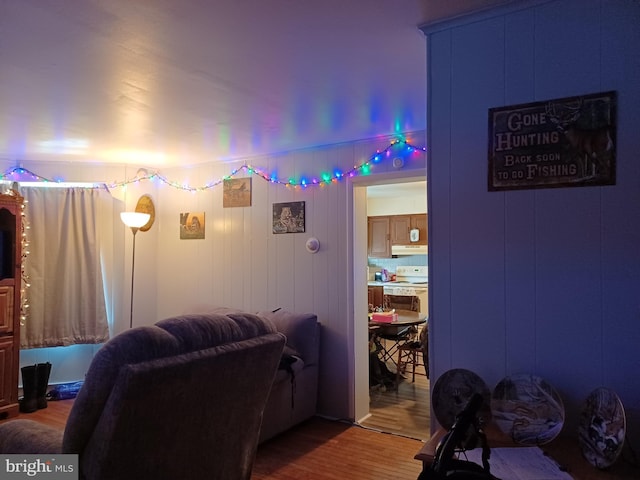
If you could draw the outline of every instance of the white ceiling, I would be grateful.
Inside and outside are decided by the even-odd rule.
[[[426,41],[419,27],[423,0],[0,0],[0,160],[19,163],[27,161],[86,161],[160,167],[218,161],[338,143],[424,129],[426,118]]]
[[[424,196],[426,203],[426,180],[419,181],[392,183],[368,186],[367,189],[367,198],[374,198],[389,199],[401,197],[411,197]]]

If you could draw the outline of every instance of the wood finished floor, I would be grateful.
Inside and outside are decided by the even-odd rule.
[[[423,445],[421,441],[396,435],[382,433],[371,429],[340,422],[315,417],[266,442],[259,446],[253,470],[252,480],[342,480],[346,478],[353,480],[416,480],[421,470],[421,463],[413,458]],[[74,400],[65,400],[49,403],[47,408],[28,414],[21,414],[17,417],[39,421],[58,428],[63,428]]]
[[[370,416],[361,422],[361,426],[425,441],[430,437],[430,381],[425,375],[415,375],[415,382],[413,382],[409,371],[400,382],[397,389],[384,391],[374,388],[370,390]],[[387,368],[393,372],[397,371],[394,363],[387,361]],[[416,371],[424,371],[424,367],[418,366]]]

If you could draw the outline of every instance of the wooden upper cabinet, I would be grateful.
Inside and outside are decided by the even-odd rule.
[[[411,217],[411,229],[419,229],[419,240],[416,242],[411,242],[411,244],[422,245],[428,245],[428,229],[427,225],[428,221],[427,218],[427,214],[412,214]]]
[[[407,245],[410,243],[409,234],[411,227],[411,215],[395,215],[390,217],[390,227],[391,245]]]
[[[386,258],[391,257],[390,230],[390,221],[388,216],[376,216],[374,217],[368,217],[368,256],[375,258]]]
[[[409,215],[395,215],[390,217],[390,225],[391,245],[427,245],[428,238],[427,235],[427,214],[411,214]],[[411,241],[410,232],[413,229],[419,229],[419,237],[418,241]]]
[[[368,217],[368,256],[374,258],[387,258],[391,257],[391,245],[428,245],[427,214],[407,214],[405,215],[375,216]],[[419,229],[419,237],[418,241],[411,241],[410,233],[412,229]]]

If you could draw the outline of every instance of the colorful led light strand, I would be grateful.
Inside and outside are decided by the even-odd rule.
[[[325,172],[310,178],[302,177],[298,180],[292,179],[282,180],[274,174],[270,175],[261,169],[245,163],[240,167],[234,170],[228,175],[199,187],[182,184],[171,180],[157,172],[149,173],[144,169],[139,170],[134,178],[108,184],[107,188],[125,187],[130,184],[145,180],[156,180],[177,189],[193,192],[204,191],[215,187],[245,171],[251,175],[256,175],[271,183],[285,186],[291,188],[306,188],[310,186],[322,186],[337,182],[344,178],[370,174],[372,166],[391,156],[392,149],[401,147],[405,156],[418,152],[426,152],[426,147],[417,147],[404,140],[393,140],[385,150],[379,150],[366,161],[346,172],[336,169],[331,173]],[[50,182],[58,183],[59,181],[51,180],[36,174],[22,167],[13,167],[0,176],[1,180],[15,180],[16,175],[21,178],[25,175],[30,175],[33,181]],[[140,171],[144,172],[141,176]]]

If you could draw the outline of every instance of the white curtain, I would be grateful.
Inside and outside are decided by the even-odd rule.
[[[27,231],[28,254],[25,260],[25,272],[30,286],[23,293],[29,306],[21,331],[21,348],[31,348],[101,343],[109,339],[109,334],[101,258],[101,232],[112,220],[110,213],[111,195],[104,189],[22,187],[21,193],[27,201],[25,212],[25,223],[30,227]]]

